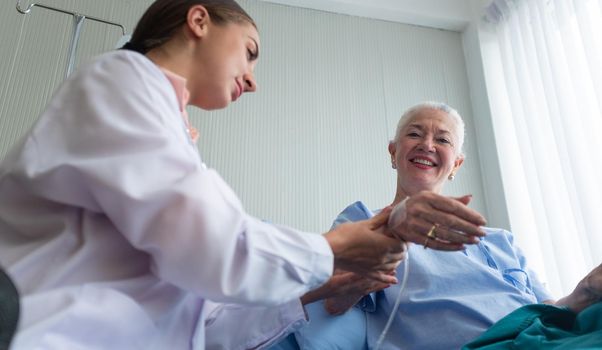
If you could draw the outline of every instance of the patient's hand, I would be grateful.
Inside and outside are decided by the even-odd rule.
[[[585,297],[589,302],[584,308],[602,299],[602,263],[599,266],[595,268],[579,282],[576,288],[574,292],[583,293]]]
[[[341,314],[355,304],[361,297],[374,291],[383,289],[389,287],[390,284],[379,282],[366,278],[354,273],[341,270],[336,270],[333,276],[322,286],[307,293],[300,298],[303,305],[320,300],[325,299],[327,304],[336,302],[338,310],[355,298],[355,302],[351,303],[346,309],[334,314]]]
[[[344,223],[327,232],[324,236],[330,245],[334,255],[334,267],[346,271],[350,271],[382,283],[397,283],[396,278],[391,274],[407,255],[407,247],[405,242],[387,235],[387,223],[391,209],[386,207],[380,213],[369,219],[350,223]]]
[[[447,251],[463,250],[466,244],[475,244],[479,242],[479,238],[485,236],[485,231],[481,228],[486,222],[482,215],[467,206],[472,197],[468,195],[460,197],[447,197],[431,191],[422,191],[404,200],[403,219],[395,220],[397,215],[393,217],[394,227],[389,228],[395,236],[404,241],[428,246],[428,248]]]
[[[364,295],[355,294],[355,295],[350,294],[344,295],[339,297],[329,298],[325,300],[324,307],[327,312],[331,315],[339,315],[343,314],[356,304]]]
[[[324,306],[327,312],[332,315],[339,315],[344,313],[356,304],[362,297],[375,291],[381,290],[389,287],[389,284],[381,283],[361,277],[353,273],[354,277],[353,282],[341,287],[338,295],[327,298]]]
[[[595,268],[579,282],[576,288],[570,295],[557,301],[555,304],[559,306],[568,306],[573,311],[577,313],[595,303],[602,301],[602,264],[601,264]]]

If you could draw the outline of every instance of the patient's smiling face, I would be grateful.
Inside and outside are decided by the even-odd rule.
[[[459,141],[457,127],[455,121],[444,111],[432,108],[424,108],[414,113],[401,129],[397,141],[390,143],[389,148],[391,159],[397,170],[398,176],[398,185],[408,196],[423,190],[433,191],[439,193],[447,180],[448,176],[459,168],[464,160],[458,148]]]

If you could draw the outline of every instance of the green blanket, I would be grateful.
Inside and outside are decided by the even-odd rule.
[[[464,346],[463,350],[545,349],[564,350],[579,350],[602,349],[602,301],[582,311],[577,315],[567,309],[543,304],[528,305],[516,310],[495,324],[475,340]]]

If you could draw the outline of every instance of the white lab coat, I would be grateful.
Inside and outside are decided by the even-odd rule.
[[[333,269],[333,254],[323,236],[265,223],[248,215],[234,193],[214,170],[206,169],[186,132],[174,90],[161,70],[144,56],[133,52],[120,51],[105,54],[78,72],[62,85],[34,127],[0,164],[0,263],[15,280],[22,296],[22,317],[13,349],[174,349],[203,348],[203,299],[234,303],[278,304],[295,298],[327,281]]]
[[[237,304],[224,304],[207,301],[205,325],[207,350],[245,350],[252,349],[257,350],[266,349],[276,344],[292,333],[302,328],[310,322],[299,298],[276,306],[249,306]],[[220,335],[224,334],[230,334],[226,337]]]

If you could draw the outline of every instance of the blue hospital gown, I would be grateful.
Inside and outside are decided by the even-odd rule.
[[[467,246],[466,251],[446,252],[425,249],[418,245],[409,245],[409,274],[407,284],[402,294],[401,304],[381,349],[415,349],[426,350],[457,349],[479,335],[507,314],[524,305],[552,299],[533,271],[529,269],[522,253],[513,243],[512,233],[502,229],[484,228],[487,234],[478,244]],[[271,349],[330,349],[361,350],[373,348],[391,312],[401,286],[396,285],[364,297],[354,308],[341,316],[328,316],[323,309],[323,302],[317,302],[306,306],[310,323]],[[334,226],[344,222],[364,220],[374,215],[362,202],[355,202],[346,208],[335,220]],[[403,262],[397,270],[398,280],[402,280],[404,269]]]

